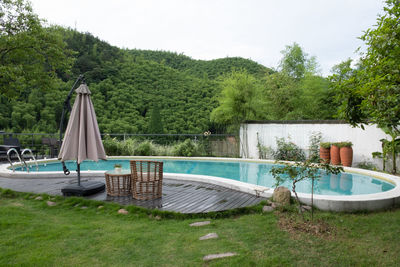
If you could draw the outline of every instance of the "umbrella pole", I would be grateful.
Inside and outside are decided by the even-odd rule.
[[[82,185],[80,183],[80,165],[81,164],[77,163],[77,170],[78,182],[78,186]]]

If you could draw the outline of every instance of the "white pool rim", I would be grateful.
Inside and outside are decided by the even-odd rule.
[[[395,186],[393,189],[383,192],[371,194],[353,195],[346,196],[340,195],[324,195],[314,194],[313,198],[314,206],[322,210],[347,212],[365,210],[377,210],[390,208],[400,204],[400,177],[384,173],[362,169],[349,167],[344,167],[344,171],[350,173],[355,173],[368,176],[391,183]],[[270,198],[273,193],[273,188],[261,186],[224,178],[211,176],[173,173],[164,173],[164,177],[174,179],[180,180],[202,182],[222,186],[231,189],[263,197]],[[39,178],[43,179],[72,178],[76,177],[76,173],[71,171],[70,176],[65,176],[63,172],[35,172],[17,171],[13,172],[9,164],[2,164],[0,167],[0,177],[8,178],[31,179]],[[237,158],[191,157],[167,157],[119,156],[114,156],[107,159],[135,159],[135,158],[187,160],[224,161],[261,163],[276,164],[276,161],[272,160],[245,159]],[[96,177],[103,176],[106,171],[81,171],[81,177]],[[305,204],[311,205],[311,194],[302,193],[298,193],[300,200]],[[60,162],[56,159],[46,159],[42,160],[37,160],[39,164],[43,163]],[[17,168],[21,164],[14,164]]]

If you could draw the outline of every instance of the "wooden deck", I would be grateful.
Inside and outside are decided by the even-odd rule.
[[[141,201],[133,199],[131,196],[123,197],[117,197],[107,196],[105,192],[89,197],[91,199],[116,202],[122,205],[133,205],[153,209],[155,208],[161,210],[178,212],[183,213],[202,213],[214,211],[222,211],[236,208],[256,205],[261,201],[266,199],[249,194],[210,184],[190,181],[185,181],[170,179],[164,179],[163,184],[163,194],[162,199]]]
[[[242,207],[255,205],[265,199],[253,195],[210,184],[204,183],[171,179],[164,179],[163,184],[163,195],[161,199],[150,201],[141,201],[133,199],[131,196],[123,197],[115,197],[107,196],[106,192],[102,192],[86,198],[104,201],[110,201],[118,203],[122,205],[134,205],[152,209],[155,209],[185,213],[204,213],[214,211],[222,211]],[[61,195],[61,188],[72,183],[76,183],[76,178],[31,178],[8,178],[0,177],[0,187],[22,192],[43,193],[54,195]],[[88,178],[92,181],[96,181],[105,182],[105,176]],[[89,180],[85,178],[82,181]]]

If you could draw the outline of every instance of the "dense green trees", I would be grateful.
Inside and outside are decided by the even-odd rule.
[[[91,91],[101,132],[106,133],[202,133],[206,131],[226,131],[226,124],[238,125],[241,121],[251,119],[323,119],[332,117],[332,109],[328,106],[331,96],[328,87],[329,81],[315,74],[316,59],[309,58],[297,44],[285,48],[280,69],[274,71],[248,59],[238,58],[225,58],[207,61],[203,60],[194,60],[184,55],[162,51],[134,50],[120,49],[100,40],[89,33],[80,33],[73,30],[55,26],[45,28],[26,2],[22,0],[2,0],[0,12],[1,33],[0,40],[0,102],[2,106],[0,110],[0,129],[17,132],[26,131],[53,133],[57,131],[63,102],[73,82],[79,74],[84,74]]]
[[[392,154],[393,169],[392,172],[396,173],[396,147],[396,143],[400,134],[400,29],[399,25],[400,17],[400,6],[398,1],[394,0],[386,0],[385,14],[378,16],[377,23],[373,28],[368,29],[361,37],[367,46],[367,51],[362,55],[355,69],[351,68],[351,59],[344,62],[334,67],[334,74],[330,77],[333,85],[338,96],[338,100],[343,103],[340,109],[340,116],[353,125],[363,127],[364,124],[372,123],[378,125],[383,131],[391,136]]]
[[[217,123],[232,126],[232,130],[237,129],[241,122],[245,120],[258,119],[263,119],[263,113],[262,93],[260,83],[251,75],[244,71],[234,71],[230,74],[225,76],[222,80],[221,86],[222,90],[219,99],[219,105],[211,114],[211,120]]]
[[[148,130],[149,133],[159,134],[163,134],[164,132],[162,120],[158,103],[154,103],[153,107],[150,114],[150,120]]]
[[[61,34],[51,28],[43,28],[39,19],[32,11],[29,3],[19,0],[2,0],[0,4],[0,98],[1,105],[0,114],[0,128],[13,128],[16,132],[25,129],[37,129],[38,122],[46,127],[56,122],[47,120],[51,119],[49,114],[45,115],[50,105],[44,95],[57,88],[59,84],[57,73],[68,73],[73,61],[71,57],[72,51],[67,49]],[[52,110],[53,115],[57,112]]]
[[[379,127],[387,129],[400,135],[400,43],[400,29],[399,25],[400,15],[400,6],[397,0],[386,0],[385,14],[378,17],[376,26],[367,30],[361,38],[367,44],[367,50],[362,56],[356,68],[352,69],[350,60],[344,62],[335,67],[335,73],[331,77],[336,90],[344,104],[341,110],[341,115],[347,120],[354,125],[359,125],[371,123],[376,123]]]
[[[336,112],[336,108],[332,103],[334,94],[330,88],[329,81],[318,74],[318,66],[315,57],[309,57],[297,43],[290,46],[286,46],[286,50],[282,51],[283,57],[281,61],[279,71],[266,77],[266,86],[265,90],[268,103],[267,117],[270,119],[281,120],[332,119]]]
[[[334,104],[334,92],[330,87],[330,81],[317,74],[318,65],[314,57],[309,57],[298,44],[294,43],[293,45],[289,46],[282,52],[283,56],[278,71],[265,73],[262,77],[257,79],[257,74],[251,75],[246,72],[233,72],[222,79],[222,92],[219,98],[220,106],[212,111],[211,118],[213,121],[234,126],[245,120],[291,120],[324,119],[332,119],[337,110]]]

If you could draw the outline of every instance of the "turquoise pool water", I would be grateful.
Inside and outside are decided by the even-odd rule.
[[[274,164],[246,162],[242,161],[233,162],[229,161],[188,160],[164,159],[155,159],[155,160],[164,162],[164,173],[170,173],[187,174],[204,175],[220,177],[268,187],[274,187],[275,181],[270,173],[270,171]],[[338,175],[329,175],[323,174],[321,178],[316,181],[315,186],[314,193],[322,195],[352,195],[369,194],[383,192],[393,189],[394,185],[385,181],[369,176],[351,173],[342,173]],[[129,169],[129,159],[111,159],[111,160],[95,162],[93,161],[84,161],[81,165],[81,170],[85,171],[89,170],[93,171],[98,170],[112,170],[116,163],[122,164],[123,169]],[[60,162],[39,165],[39,172],[48,171],[62,171],[62,166]],[[311,193],[311,181],[302,181],[296,185],[297,192],[304,193]],[[71,172],[76,170],[76,163],[73,161],[65,163]],[[291,184],[288,182],[282,185],[291,188]],[[36,171],[36,168],[32,168],[32,172]]]

